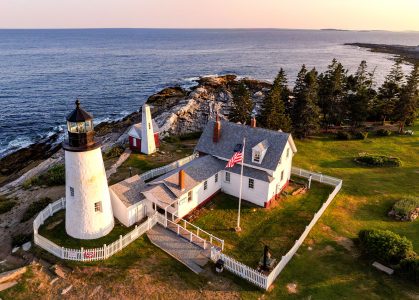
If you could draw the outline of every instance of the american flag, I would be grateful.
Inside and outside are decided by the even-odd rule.
[[[237,163],[242,162],[243,156],[242,152],[240,151],[236,152],[235,152],[231,159],[228,162],[226,166],[226,168],[231,168]]]

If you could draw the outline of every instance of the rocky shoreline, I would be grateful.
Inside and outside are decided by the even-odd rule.
[[[202,77],[197,80],[197,85],[188,90],[181,87],[168,87],[149,97],[147,101],[152,107],[152,114],[160,128],[163,137],[171,135],[183,135],[202,131],[209,118],[214,117],[217,110],[222,118],[226,119],[230,111],[232,102],[232,93],[241,81],[246,84],[250,91],[257,110],[272,85],[267,82],[246,78],[239,79],[235,74],[214,77]],[[6,192],[5,187],[10,186],[15,187],[23,181],[25,174],[36,176],[52,165],[62,160],[63,154],[58,133],[39,142],[9,154],[0,159],[0,191]],[[103,142],[103,152],[116,144],[125,144],[127,140],[127,132],[130,126],[141,121],[141,111],[137,110],[122,119],[117,121],[100,123],[95,127],[97,138]],[[50,163],[46,163],[49,159]]]
[[[364,48],[366,48],[373,52],[389,53],[390,54],[397,55],[409,62],[414,63],[419,63],[419,46],[393,45],[383,44],[361,43],[346,43],[343,45],[354,46]]]

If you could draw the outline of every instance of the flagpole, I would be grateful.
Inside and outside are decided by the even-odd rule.
[[[237,232],[241,231],[240,222],[241,205],[242,191],[243,172],[244,159],[245,151],[245,143],[246,139],[244,137],[243,141],[242,156],[241,168],[240,183],[239,200],[238,211],[238,215],[236,231]]]

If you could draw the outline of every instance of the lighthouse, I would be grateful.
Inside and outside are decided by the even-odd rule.
[[[63,147],[65,151],[66,200],[66,212],[65,225],[67,234],[78,239],[95,239],[106,235],[113,229],[114,221],[107,180],[101,150],[101,143],[95,140],[94,135],[93,119],[92,115],[81,108],[79,100],[76,100],[76,107],[67,117],[68,138],[63,143]]]

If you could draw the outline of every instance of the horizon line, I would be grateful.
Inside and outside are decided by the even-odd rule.
[[[298,28],[276,27],[9,27],[1,28],[0,26],[0,30],[86,30],[121,29],[139,29],[162,30],[301,30],[324,31],[373,31],[396,32],[419,32],[419,30],[412,30],[408,29],[404,30],[377,29],[354,29],[332,28]]]

